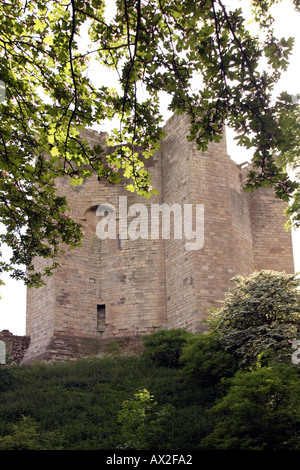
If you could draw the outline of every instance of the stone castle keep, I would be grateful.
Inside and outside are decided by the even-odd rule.
[[[59,181],[59,191],[66,195],[71,209],[71,217],[81,223],[85,235],[80,248],[66,250],[59,260],[61,267],[46,282],[45,287],[28,289],[27,314],[27,334],[32,340],[22,363],[28,363],[35,360],[65,359],[98,354],[107,345],[118,342],[123,347],[144,335],[161,328],[185,328],[194,332],[204,331],[203,321],[207,316],[209,308],[218,306],[231,284],[230,280],[235,274],[248,275],[256,270],[269,269],[294,273],[294,267],[291,234],[284,229],[284,203],[274,197],[273,190],[265,188],[248,193],[242,191],[247,169],[234,163],[227,154],[225,137],[220,144],[211,144],[206,152],[197,151],[195,142],[188,142],[186,138],[189,124],[186,118],[174,115],[165,125],[167,135],[155,156],[145,162],[150,172],[153,186],[160,194],[147,199],[125,190],[125,184],[111,185],[95,176],[91,177],[80,186],[73,188],[68,181]],[[127,196],[127,207],[140,202],[151,212],[151,204],[201,205],[204,209],[203,245],[198,249],[186,250],[187,239],[177,239],[171,234],[168,240],[162,237],[143,239],[120,238],[101,240],[95,232],[100,219],[96,209],[101,205],[114,206],[117,226],[119,222],[119,196]],[[93,131],[86,131],[84,136],[93,145],[104,143],[105,135]],[[38,260],[37,270],[44,261]]]

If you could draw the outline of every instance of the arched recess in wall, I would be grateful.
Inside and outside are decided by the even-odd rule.
[[[104,204],[96,205],[92,205],[87,208],[81,215],[80,219],[83,226],[87,232],[93,232],[97,236],[99,240],[117,240],[117,226],[118,222],[117,215],[114,205],[110,203],[106,203]]]
[[[83,215],[81,218],[81,222],[87,233],[87,234],[92,235],[100,240],[116,240],[116,224],[117,220],[115,208],[112,204],[108,203],[107,204],[95,205],[90,206],[89,208],[85,210]]]
[[[97,236],[96,231],[97,220],[96,213],[98,205],[92,205],[86,209],[82,215],[81,222],[84,235],[82,242],[82,249],[84,250],[84,254],[83,258],[86,264],[86,271],[88,278],[88,288],[90,292],[90,298],[94,299],[95,304],[100,302],[102,295],[102,282],[103,258],[102,252],[103,248],[101,241]]]
[[[84,254],[84,258],[86,261],[86,272],[88,273],[89,289],[91,294],[91,298],[95,299],[95,308],[100,305],[107,304],[108,287],[113,280],[108,278],[113,275],[108,267],[111,259],[115,257],[118,246],[117,234],[116,232],[117,220],[115,208],[112,204],[107,203],[100,205],[92,205],[85,210],[81,221],[85,235],[83,244]],[[106,231],[110,228],[110,232]]]

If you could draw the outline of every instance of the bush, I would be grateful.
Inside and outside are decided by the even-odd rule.
[[[38,433],[37,428],[38,426],[35,420],[27,416],[22,416],[18,423],[12,425],[11,433],[4,436],[0,438],[0,450],[46,450],[49,443],[53,440],[58,440],[59,433],[56,431],[52,432]]]
[[[215,422],[212,432],[205,437],[201,443],[202,448],[212,450],[300,450],[300,419],[299,370],[294,366],[283,364],[278,364],[272,367],[263,367],[254,371],[247,371],[239,370],[230,381],[230,386],[227,394],[210,409],[209,413],[214,416]]]
[[[223,350],[222,349],[219,341],[215,334],[211,333],[206,334],[200,334],[190,338],[183,348],[179,362],[183,367],[182,372],[187,376],[196,380],[200,385],[212,385],[218,382],[225,377],[232,377],[238,368],[237,363],[233,355]]]
[[[254,273],[248,277],[236,276],[233,280],[236,284],[234,289],[227,294],[223,307],[214,312],[209,320],[211,326],[218,334],[223,349],[235,355],[238,359],[241,367],[255,367],[258,357],[263,359],[267,365],[274,361],[289,359],[291,343],[299,337],[300,319],[300,297],[298,289],[299,281],[296,276],[273,271],[262,271]]]
[[[193,336],[193,334],[183,329],[171,329],[169,330],[159,330],[144,338],[144,346],[145,348],[143,354],[144,357],[151,360],[156,366],[175,367],[179,367],[179,358],[181,354],[183,346],[186,344],[187,340]]]
[[[0,392],[4,392],[13,388],[14,380],[13,374],[11,372],[8,367],[0,367]]]
[[[232,279],[235,283],[235,288],[227,294],[222,313],[222,328],[227,326],[234,329],[243,329],[254,326],[288,323],[300,325],[300,298],[298,290],[300,286],[300,281],[297,276],[269,270],[263,270],[254,273],[247,277],[237,276]]]
[[[121,410],[118,415],[118,421],[121,425],[120,432],[123,443],[119,448],[126,449],[136,449],[138,450],[149,449],[149,445],[155,448],[164,432],[165,420],[171,416],[174,410],[173,406],[167,405],[159,408],[157,403],[152,395],[146,389],[142,389],[135,393],[132,399],[123,401]]]

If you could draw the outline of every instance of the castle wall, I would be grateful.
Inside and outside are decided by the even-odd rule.
[[[253,241],[254,266],[257,271],[264,269],[283,271],[290,273],[295,273],[293,254],[292,239],[291,231],[285,231],[285,222],[288,220],[283,215],[286,204],[281,200],[275,198],[273,188],[261,188],[249,193],[249,206],[251,217],[251,221]]]
[[[150,200],[128,192],[123,184],[113,186],[93,175],[80,186],[72,187],[67,180],[58,180],[57,184],[60,192],[66,195],[71,211],[70,216],[81,223],[84,234],[81,247],[74,249],[66,248],[59,260],[61,266],[45,287],[32,291],[28,297],[27,331],[34,339],[33,343],[41,343],[39,357],[51,358],[96,354],[106,340],[145,334],[166,326],[164,252],[161,239],[151,239],[150,224],[151,218]],[[148,218],[148,239],[130,239],[131,222],[137,219],[139,212],[133,217],[128,216],[128,239],[119,239],[120,226],[119,202],[121,196],[126,200],[127,214],[132,204],[142,204],[144,209],[140,218],[143,226],[142,216]],[[97,233],[97,225],[104,218],[97,215],[97,209],[99,205],[111,206],[115,209],[116,227],[116,238],[100,240]],[[151,167],[152,186],[161,188],[161,169],[159,159],[152,158],[147,162]],[[38,331],[47,314],[49,319],[45,325],[48,337],[42,342],[41,335]],[[92,131],[85,134],[93,144],[99,143],[100,135]],[[36,353],[35,348],[30,347],[23,362],[32,360]],[[52,307],[46,313],[45,298],[49,298]],[[151,202],[161,203],[161,195],[151,198]]]
[[[283,203],[275,199],[272,191],[264,188],[248,194],[243,189],[246,169],[241,169],[227,154],[225,134],[221,143],[211,143],[205,153],[196,149],[196,142],[187,142],[189,123],[186,117],[174,115],[167,123],[165,129],[167,134],[155,156],[145,162],[151,174],[152,186],[160,192],[148,200],[126,190],[126,182],[113,186],[94,175],[74,189],[67,180],[58,180],[58,190],[67,197],[71,211],[70,216],[82,224],[84,235],[81,247],[72,250],[67,248],[59,260],[61,266],[52,277],[46,279],[46,287],[28,290],[27,317],[27,334],[32,338],[23,363],[38,359],[60,359],[98,354],[106,344],[118,341],[128,346],[131,340],[160,328],[185,328],[197,333],[205,330],[204,322],[210,308],[219,306],[231,284],[233,275],[248,275],[255,270],[266,269],[294,272],[291,234],[284,231]],[[110,215],[116,222],[116,236],[111,239],[99,239],[99,222],[104,220],[96,210],[102,205],[110,209]],[[104,143],[105,135],[93,131],[85,131],[85,135],[92,145]],[[127,236],[122,239],[122,216],[125,203],[126,209]],[[158,227],[153,224],[154,210],[164,209],[168,210],[160,216]],[[166,234],[162,228],[170,215],[170,232]],[[148,228],[142,237],[132,238],[132,233],[137,234],[144,227]],[[187,207],[191,209],[192,217],[184,218]],[[134,206],[137,213],[128,215]],[[38,260],[37,268],[44,261]]]
[[[184,233],[184,204],[193,204],[190,177],[190,173],[188,145],[186,134],[187,129],[186,122],[177,115],[170,119],[165,127],[167,135],[162,143],[161,148],[159,152],[162,163],[162,173],[163,177],[162,190],[163,202],[171,208],[177,203],[182,219],[173,213],[171,219],[171,236],[164,240],[165,258],[166,286],[167,324],[167,328],[176,328],[178,327],[192,329],[193,317],[196,308],[194,275],[192,270],[195,254],[193,251],[186,249],[187,240]],[[177,239],[175,237],[175,230],[181,229],[182,237]],[[193,207],[193,216],[195,212],[195,207]]]
[[[200,161],[202,178],[199,185],[205,207],[205,235],[204,248],[195,254],[195,277],[197,281],[196,289],[197,297],[197,307],[196,320],[199,329],[203,328],[203,321],[208,315],[208,309],[220,306],[217,301],[224,299],[224,294],[227,290],[231,279],[235,272],[234,243],[234,237],[232,221],[231,195],[229,181],[229,157],[226,151],[226,144],[224,139],[219,145],[214,143],[209,146],[208,151],[199,155],[194,145],[193,154],[193,167],[195,175]]]
[[[38,359],[40,357],[40,353],[47,347],[52,338],[54,326],[55,299],[53,295],[55,281],[54,277],[48,277],[44,280],[46,285],[39,288],[27,288],[27,301],[26,324],[26,333],[27,337],[30,337],[30,351],[32,355]],[[45,259],[37,259],[35,262],[37,272],[44,269],[47,265]]]
[[[186,239],[180,240],[171,239],[165,242],[166,284],[168,327],[184,327],[196,332],[204,329],[203,320],[208,316],[208,309],[219,306],[218,301],[224,299],[224,294],[230,286],[230,279],[236,274],[250,274],[254,267],[251,224],[247,195],[242,189],[241,170],[228,156],[226,146],[226,136],[219,144],[211,143],[206,152],[197,150],[195,142],[188,142],[186,137],[188,133],[189,123],[187,119],[174,115],[168,122],[165,128],[168,133],[162,144],[161,151],[163,178],[163,200],[169,204],[176,202],[180,204],[190,203],[194,205],[194,230],[196,222],[196,205],[203,205],[204,215],[204,229],[203,246],[187,252]]]
[[[253,242],[251,215],[249,205],[249,193],[244,191],[244,181],[243,172],[240,167],[240,166],[231,160],[229,160],[229,182],[231,205],[231,230],[233,243],[232,244],[232,257],[234,261],[234,273],[237,275],[243,275],[247,276],[253,272],[255,267],[254,263]]]

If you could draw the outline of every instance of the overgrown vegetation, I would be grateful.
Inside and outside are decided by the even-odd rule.
[[[234,277],[235,287],[228,292],[223,307],[213,312],[209,319],[210,329],[216,332],[223,349],[234,354],[242,366],[255,366],[258,357],[267,364],[272,355],[275,359],[284,358],[289,359],[291,345],[293,341],[299,338],[300,320],[300,300],[299,291],[300,281],[297,275],[288,274],[269,270],[263,270],[246,277],[238,276]]]
[[[284,342],[280,333],[266,347],[269,337],[263,334],[261,327],[293,326],[295,338],[299,333],[298,295],[296,277],[269,271],[255,274],[246,279],[238,278],[236,288],[227,298],[222,308],[212,314],[208,321],[209,331],[205,334],[194,335],[179,329],[158,331],[145,339],[145,352],[139,357],[121,357],[118,350],[104,357],[54,364],[39,363],[24,367],[11,366],[0,368],[0,450],[44,449],[49,450],[114,450],[118,449],[175,450],[215,449],[228,450],[300,450],[300,365],[292,362],[292,335]],[[257,321],[257,310],[262,306],[260,320],[266,304],[270,315],[272,299],[276,313],[271,322]],[[227,340],[233,332],[235,337],[237,326],[243,338],[243,346]],[[253,341],[253,329],[257,328],[255,347]],[[287,312],[286,307],[288,299],[293,299]],[[247,309],[240,308],[244,301],[248,304]],[[243,360],[241,351],[245,351],[247,360]],[[251,313],[250,305],[256,306]],[[232,308],[232,315],[226,315]]]
[[[157,365],[159,366],[178,367],[181,354],[183,348],[192,336],[191,332],[181,329],[171,329],[169,330],[160,330],[153,334],[144,338],[144,343],[145,349],[143,355],[144,357],[149,359]]]
[[[123,433],[120,418],[125,402],[132,399],[139,390],[145,389],[155,397],[155,415],[147,413],[143,426],[147,429],[148,448],[159,449],[172,449],[197,448],[201,439],[206,433],[211,419],[204,411],[213,404],[216,393],[213,388],[200,390],[194,384],[187,388],[187,383],[174,368],[158,367],[144,359],[136,357],[105,357],[58,364],[36,364],[31,366],[2,368],[1,373],[2,388],[0,406],[0,449],[21,448],[25,448],[24,438],[20,443],[20,434],[28,433],[27,449],[70,449],[74,450],[126,448],[126,444],[133,439]],[[167,406],[171,411],[168,415],[164,415]],[[159,417],[159,423],[152,422]]]
[[[169,367],[158,367],[141,358],[106,357],[59,364],[37,364],[25,367],[1,368],[0,437],[0,450],[7,450],[63,450],[77,450],[150,449],[159,450],[236,449],[299,450],[300,399],[299,392],[299,367],[291,363],[262,367],[255,371],[239,371],[230,379],[207,384],[199,383],[182,374],[182,370]]]

